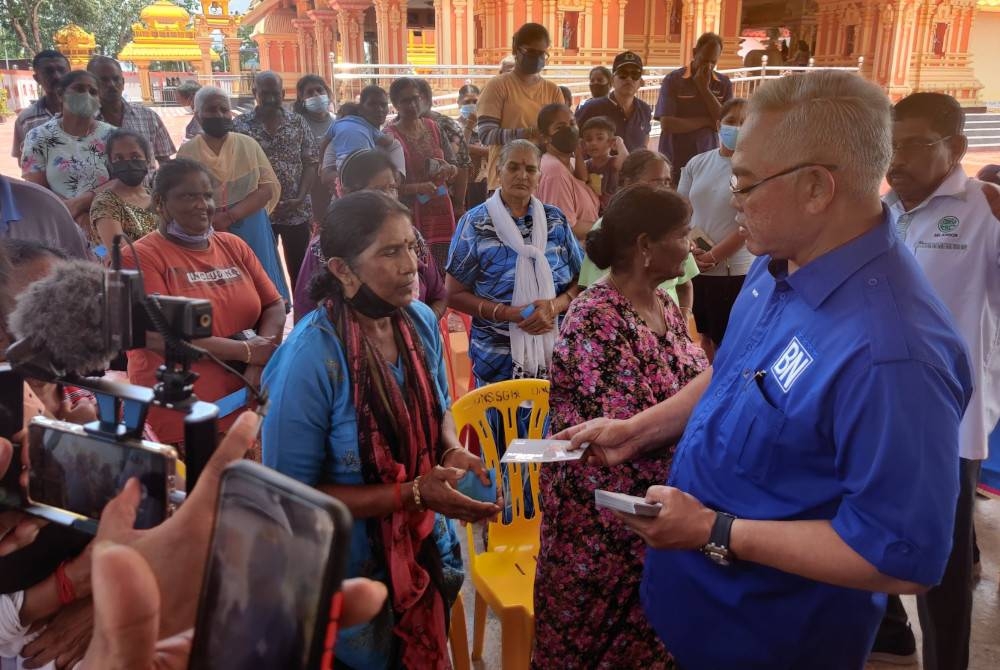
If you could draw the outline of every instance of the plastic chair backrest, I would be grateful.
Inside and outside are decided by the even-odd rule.
[[[453,404],[452,412],[459,435],[467,425],[477,436],[486,468],[496,468],[498,485],[501,479],[500,453],[491,424],[490,414],[494,415],[493,424],[502,426],[502,434],[508,442],[518,435],[518,408],[530,402],[530,413],[525,438],[542,438],[549,410],[549,382],[545,380],[525,379],[495,383],[471,391]],[[512,508],[512,517],[509,523],[489,522],[489,550],[528,549],[537,546],[540,526],[539,483],[539,465],[507,467],[509,486],[505,493]],[[524,476],[527,472],[534,505],[534,513],[530,518],[525,515]]]

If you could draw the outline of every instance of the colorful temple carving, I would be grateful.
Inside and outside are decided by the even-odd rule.
[[[432,43],[437,65],[495,64],[509,53],[511,36],[520,24],[530,20],[546,25],[553,39],[550,66],[608,64],[616,53],[628,48],[641,54],[649,65],[676,65],[685,62],[698,35],[707,31],[718,32],[727,44],[720,67],[739,67],[741,37],[777,29],[794,46],[804,39],[818,65],[854,65],[863,57],[865,75],[882,84],[894,99],[914,90],[945,91],[970,104],[980,98],[982,88],[969,51],[976,19],[985,12],[1000,8],[999,0],[702,0],[254,0],[243,21],[255,26],[254,37],[261,49],[261,67],[282,72],[288,80],[308,71],[330,76],[331,56],[338,62],[427,65]]]
[[[55,32],[53,36],[56,48],[67,57],[72,69],[83,69],[96,49],[96,40],[94,35],[75,24],[70,24]]]

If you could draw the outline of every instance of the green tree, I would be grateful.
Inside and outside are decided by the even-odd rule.
[[[23,51],[23,55],[30,58],[39,51],[53,46],[53,33],[70,22],[83,26],[89,23],[96,23],[98,19],[98,6],[93,0],[0,0],[0,13]]]

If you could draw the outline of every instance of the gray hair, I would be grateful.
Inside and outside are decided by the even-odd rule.
[[[208,99],[216,97],[223,97],[230,103],[230,95],[223,90],[214,86],[203,86],[195,93],[193,105],[196,113],[200,113]]]
[[[766,113],[782,114],[780,121],[771,130],[775,139],[774,154],[794,157],[794,162],[811,162],[836,165],[838,169],[838,183],[848,194],[865,196],[878,192],[892,157],[891,120],[891,105],[886,95],[879,87],[856,74],[840,71],[824,71],[774,79],[760,86],[749,101],[747,118]]]
[[[200,83],[194,80],[184,80],[177,88],[176,91],[181,94],[187,97],[193,97],[201,87]]]
[[[507,162],[511,154],[518,150],[530,150],[538,161],[541,157],[541,151],[538,146],[528,140],[522,139],[517,139],[507,144],[503,145],[500,151],[498,164],[498,169]]]

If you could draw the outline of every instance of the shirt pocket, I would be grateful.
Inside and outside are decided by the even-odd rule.
[[[742,407],[734,413],[730,432],[731,440],[729,449],[735,458],[735,470],[761,485],[766,482],[776,450],[778,438],[786,424],[786,416],[782,411],[773,405],[765,395],[763,380],[751,377],[745,385]]]

